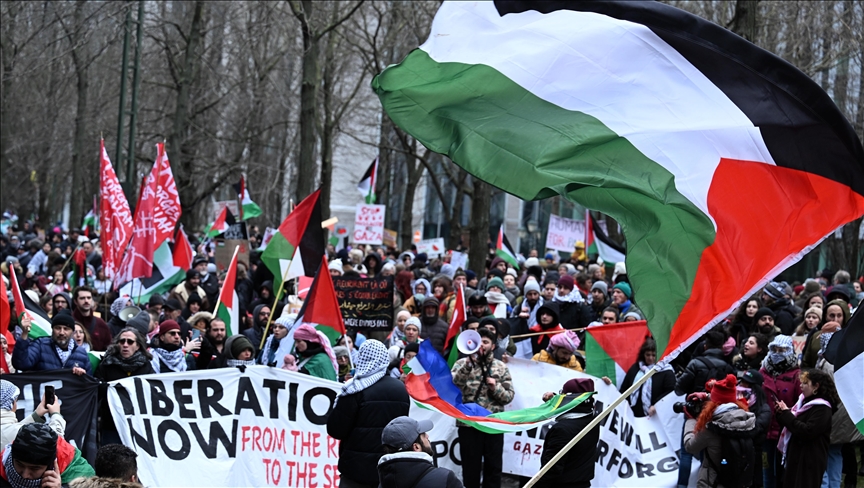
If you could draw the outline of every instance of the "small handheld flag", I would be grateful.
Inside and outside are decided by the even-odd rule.
[[[496,256],[501,258],[513,267],[518,269],[519,264],[512,246],[504,233],[503,223],[499,230],[499,231],[496,243]]]
[[[226,329],[226,338],[240,332],[239,311],[239,299],[235,287],[236,283],[237,265],[239,246],[236,246],[232,259],[227,270],[227,273],[215,307],[217,317],[221,319],[225,323]]]
[[[366,204],[373,204],[376,200],[375,188],[377,183],[378,157],[375,158],[375,159],[367,169],[357,186],[359,192],[364,195]]]
[[[226,205],[222,210],[213,223],[208,228],[206,232],[207,237],[213,238],[223,233],[229,229],[231,225],[237,223],[234,217]]]
[[[241,202],[240,211],[240,220],[244,220],[260,216],[262,213],[261,208],[252,200],[247,187],[245,177],[241,176],[239,183],[232,185],[236,191]]]

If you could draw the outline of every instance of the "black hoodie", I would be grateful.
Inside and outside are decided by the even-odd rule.
[[[383,455],[378,464],[378,470],[381,488],[462,488],[462,483],[453,472],[445,468],[438,468],[434,466],[432,457],[425,453],[412,451],[406,451]]]

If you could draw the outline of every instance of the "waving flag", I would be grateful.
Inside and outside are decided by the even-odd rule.
[[[83,219],[82,226],[82,234],[89,237],[94,234],[98,229],[98,217],[95,208],[90,210],[85,215]]]
[[[301,308],[296,319],[296,323],[309,323],[314,325],[316,329],[320,331],[331,340],[331,345],[335,345],[336,341],[346,333],[344,322],[332,279],[329,273],[326,256],[324,256]]]
[[[519,265],[515,252],[509,241],[504,233],[503,223],[500,228],[496,242],[496,256],[501,258],[513,267],[518,269]]]
[[[236,221],[233,215],[230,211],[227,206],[224,206],[214,222],[209,225],[205,233],[207,237],[215,237],[227,231]]]
[[[240,213],[240,220],[244,220],[260,216],[262,213],[261,208],[252,200],[247,187],[245,177],[241,176],[239,183],[232,185],[236,191],[241,202]]]
[[[237,258],[240,246],[236,246],[232,259],[228,267],[226,276],[215,307],[215,315],[225,323],[226,327],[226,337],[239,333],[241,329],[239,317],[239,299],[236,290]]]
[[[405,386],[412,399],[420,406],[449,416],[486,433],[520,432],[541,426],[578,405],[592,396],[595,392],[585,393],[574,398],[561,395],[557,395],[545,403],[536,407],[497,413],[493,414],[476,403],[463,403],[461,390],[453,383],[450,370],[442,356],[435,350],[430,341],[426,341],[420,344],[420,351],[406,366],[407,372]]]
[[[594,217],[590,215],[590,211],[586,211],[586,250],[588,254],[597,254],[606,264],[613,265],[616,263],[625,261],[625,249],[609,238],[598,224]]]
[[[608,376],[619,388],[623,381],[627,371],[637,360],[639,351],[649,333],[646,321],[634,321],[611,324],[587,327],[585,353],[590,360],[586,364],[586,373],[596,377]]]
[[[0,277],[0,334],[7,339],[7,347],[10,353],[14,350],[15,341],[14,336],[8,329],[11,322],[11,311],[7,297],[7,290],[4,277]],[[9,365],[6,363],[5,354],[0,354],[0,369],[4,372],[9,372]]]
[[[107,277],[114,278],[121,263],[124,251],[132,235],[133,221],[129,205],[109,158],[102,139],[100,143],[101,147],[100,180],[100,210],[99,214],[100,222],[103,271]]]
[[[367,169],[357,186],[359,192],[364,195],[366,204],[374,204],[376,200],[375,188],[377,183],[377,175],[379,158],[377,156],[375,159]]]
[[[151,296],[155,294],[161,295],[167,293],[185,279],[187,267],[179,267],[167,240],[157,248],[153,256],[153,263],[150,276],[135,279],[123,285],[119,291],[119,296],[127,295],[138,305],[147,304]]]
[[[464,295],[464,287],[460,285],[456,292],[456,300],[453,313],[451,319],[445,340],[445,345],[444,350],[450,349],[447,362],[449,367],[452,367],[458,359],[458,350],[456,346],[456,341],[461,332],[461,328],[467,317]]]
[[[281,224],[261,255],[261,259],[274,275],[274,289],[279,289],[283,280],[287,280],[299,276],[315,276],[317,270],[325,253],[326,246],[321,223],[320,188],[300,202]]]
[[[51,336],[51,320],[38,304],[32,301],[27,295],[23,294],[20,288],[15,274],[14,267],[9,266],[11,289],[15,305],[15,310],[19,323],[25,314],[29,316],[31,320],[31,330],[28,336],[32,339],[49,336]]]
[[[175,240],[173,252],[173,265],[186,271],[187,270],[191,269],[195,253],[193,248],[189,241],[184,229],[182,225],[179,225],[175,235]]]
[[[860,305],[856,312],[845,326],[831,337],[824,354],[825,359],[834,366],[834,379],[838,393],[849,416],[860,432],[864,435],[864,388],[862,388],[862,378],[864,378],[864,316]]]
[[[428,148],[447,155],[469,173],[527,201],[560,195],[611,216],[620,223],[627,239],[627,272],[664,358],[671,359],[782,270],[798,260],[836,228],[864,214],[864,150],[851,126],[821,87],[793,66],[717,25],[660,2],[530,2],[445,2],[436,15],[428,41],[399,64],[387,68],[371,82],[390,118]]]

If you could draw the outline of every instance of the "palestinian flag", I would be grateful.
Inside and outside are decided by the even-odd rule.
[[[185,273],[188,268],[178,267],[169,244],[166,240],[154,251],[152,273],[150,277],[135,279],[122,285],[119,290],[119,296],[128,295],[137,305],[147,304],[151,296],[155,294],[164,295],[185,279]]]
[[[504,233],[504,228],[503,224],[500,228],[496,242],[496,256],[501,258],[513,267],[517,269],[519,268],[519,264],[512,246]]]
[[[365,197],[365,203],[370,204],[374,204],[376,200],[375,189],[377,183],[378,157],[376,157],[364,174],[357,186],[358,191]]]
[[[661,2],[596,1],[588,2],[444,2],[436,16],[427,42],[398,65],[388,67],[371,82],[391,120],[430,149],[446,155],[474,176],[528,201],[559,194],[617,220],[626,234],[628,275],[664,358],[671,359],[782,270],[794,263],[836,228],[864,214],[864,151],[852,127],[819,85],[791,65],[717,25]]]
[[[42,337],[51,337],[51,320],[42,308],[36,303],[31,300],[19,287],[14,268],[15,267],[9,266],[11,290],[14,300],[16,315],[19,325],[25,314],[29,316],[31,320],[31,329],[29,335],[30,340]]]
[[[0,276],[0,335],[6,338],[9,352],[13,352],[15,343],[14,334],[10,333],[8,328],[11,323],[11,309],[7,297],[7,290],[5,277]],[[10,366],[6,363],[5,354],[0,354],[0,371],[8,374]]]
[[[98,222],[98,216],[95,210],[91,209],[84,217],[82,224],[82,234],[88,236],[88,237],[95,233],[99,229]]]
[[[458,350],[456,346],[456,342],[461,331],[462,326],[467,318],[467,314],[464,297],[464,288],[460,286],[456,291],[456,300],[453,313],[451,319],[445,340],[445,351],[449,346],[450,350],[447,362],[449,367],[452,367],[458,359]]]
[[[623,247],[609,238],[598,224],[594,217],[590,215],[590,211],[586,211],[586,252],[589,254],[597,254],[607,265],[613,265],[616,263],[625,261],[625,251]]]
[[[261,252],[265,251],[270,242],[275,234],[276,234],[277,230],[271,227],[267,227],[264,232],[263,236],[259,245],[255,250],[256,251]]]
[[[188,270],[192,268],[195,253],[181,224],[177,230],[175,236],[175,240],[173,252],[173,265],[184,270]]]
[[[502,412],[493,414],[476,403],[463,403],[461,390],[453,383],[450,369],[442,356],[435,350],[430,341],[421,342],[419,353],[403,368],[407,371],[405,384],[407,391],[416,404],[424,408],[435,411],[456,419],[483,432],[494,434],[519,432],[539,427],[573,408],[591,397],[594,391],[577,396],[557,395],[546,402],[536,407]]]
[[[87,280],[87,267],[86,252],[79,247],[73,254],[70,263],[71,272],[70,273],[69,280],[73,287],[85,285]]]
[[[239,246],[236,246],[232,259],[228,267],[226,276],[215,307],[215,315],[225,323],[226,329],[226,337],[230,337],[241,330],[239,315],[239,299],[235,288],[237,269],[237,262]]]
[[[834,380],[838,393],[849,416],[860,432],[864,435],[864,388],[862,388],[862,378],[864,378],[864,314],[860,306],[846,325],[832,336],[824,354],[825,359],[834,366]]]
[[[604,325],[592,326],[587,328],[585,351],[586,355],[590,359],[586,364],[586,373],[599,378],[605,376],[609,378],[619,387],[623,381],[627,371],[637,360],[639,351],[649,333],[646,321],[633,321]]]
[[[331,345],[335,345],[339,338],[347,333],[332,279],[329,273],[326,256],[324,256],[316,273],[314,279],[296,319],[295,324],[308,323],[312,325],[330,339]]]
[[[278,231],[268,243],[265,250],[261,255],[261,259],[274,275],[274,289],[280,289],[282,281],[301,276],[314,276],[325,253],[326,245],[323,231],[321,227],[322,216],[319,198],[320,194],[320,188],[301,201],[279,226]]]
[[[232,185],[236,191],[241,202],[240,219],[243,220],[260,216],[262,212],[260,208],[251,198],[246,184],[245,177],[241,176],[239,183]]]
[[[222,210],[219,214],[214,222],[210,224],[206,232],[205,233],[207,237],[212,238],[217,236],[227,231],[236,221],[233,215],[227,206],[222,208]]]

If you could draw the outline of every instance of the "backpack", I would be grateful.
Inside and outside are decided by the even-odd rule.
[[[708,428],[714,430],[719,436],[721,440],[721,460],[718,466],[709,456],[705,456],[717,474],[713,484],[715,488],[720,484],[725,488],[742,488],[751,486],[754,474],[754,448],[751,436],[752,432],[734,434],[718,428],[713,428],[714,424],[709,424]]]
[[[705,391],[705,383],[712,379],[719,380],[725,379],[728,374],[734,374],[732,367],[724,361],[715,358],[717,362],[722,362],[722,365],[705,356],[694,358],[706,367],[707,373],[703,375],[701,371],[699,373],[694,379],[695,391]]]

